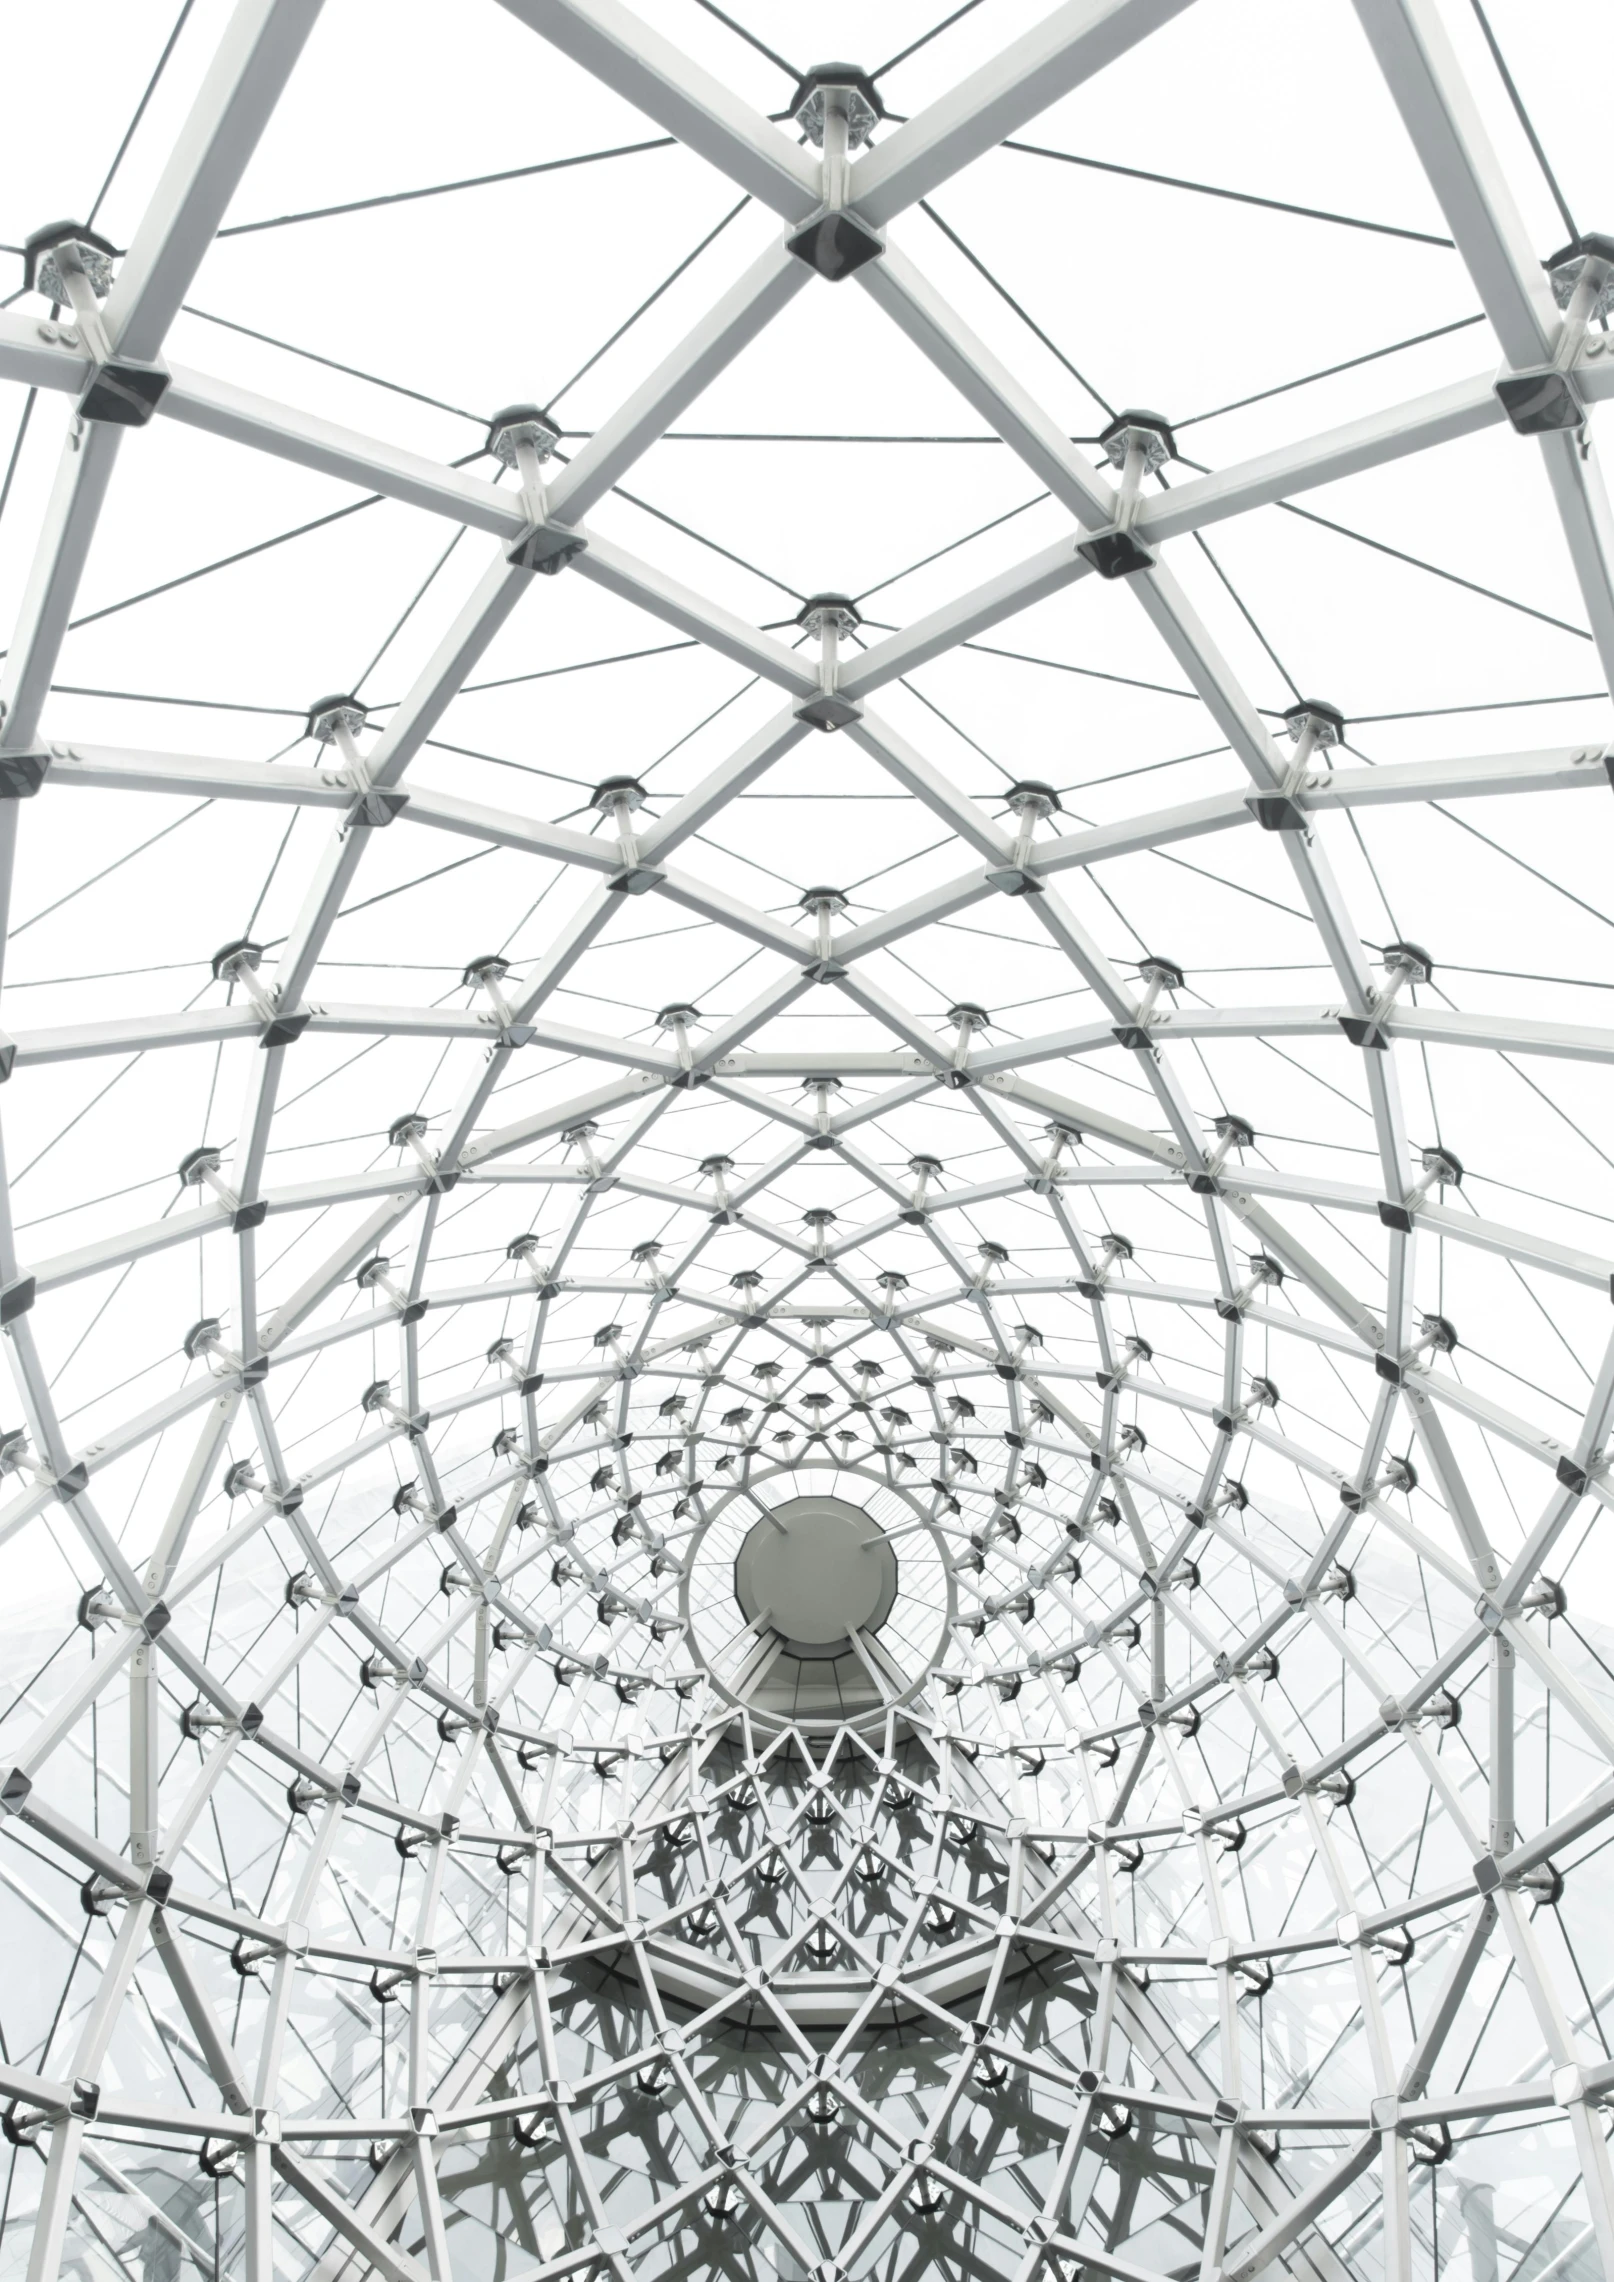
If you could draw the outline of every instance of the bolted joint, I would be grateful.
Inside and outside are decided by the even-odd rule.
[[[1176,457],[1174,436],[1169,424],[1160,415],[1144,410],[1126,410],[1107,425],[1099,440],[1108,462],[1121,473],[1111,527],[1078,544],[1077,552],[1106,579],[1124,577],[1153,566],[1155,555],[1132,534],[1143,480]]]
[[[819,641],[819,691],[796,708],[796,718],[824,732],[839,730],[860,717],[862,708],[854,700],[842,696],[838,690],[840,646],[863,621],[852,599],[842,594],[820,594],[805,602],[795,621],[810,638]]]
[[[799,898],[798,907],[815,925],[815,957],[803,967],[803,972],[810,980],[825,983],[842,978],[848,970],[834,955],[833,922],[847,911],[850,899],[841,891],[825,884],[808,888]],[[826,1077],[805,1081],[819,1089],[819,1132],[828,1133],[827,1094],[840,1089],[839,1078]]]
[[[952,1089],[961,1089],[972,1083],[968,1068],[973,1039],[978,1032],[985,1033],[992,1025],[992,1018],[986,1009],[973,1002],[960,1002],[949,1009],[946,1018],[957,1034],[951,1065],[945,1075],[945,1082]]]
[[[586,1120],[564,1129],[559,1137],[568,1155],[574,1147],[580,1151],[584,1164],[592,1179],[599,1180],[603,1172],[592,1144],[601,1130],[597,1121]]]
[[[1297,747],[1296,767],[1303,767],[1314,750],[1330,748],[1343,742],[1347,732],[1347,722],[1339,709],[1326,702],[1314,699],[1301,701],[1286,709],[1282,716],[1288,734]]]
[[[826,120],[838,114],[844,119],[848,149],[861,148],[885,113],[874,79],[860,68],[846,62],[830,62],[811,67],[799,81],[789,103],[790,114],[810,144],[819,149],[826,147]]]
[[[506,468],[520,473],[522,451],[530,451],[539,463],[547,462],[554,454],[560,441],[560,430],[535,404],[514,404],[495,413],[488,429],[485,450]]]
[[[1058,794],[1053,787],[1039,780],[1020,780],[1011,786],[1004,796],[1005,805],[1021,819],[1029,814],[1040,820],[1061,812],[1063,807]]]
[[[1503,373],[1494,384],[1494,392],[1516,434],[1535,436],[1582,429],[1586,418],[1585,408],[1569,376],[1553,366]]]
[[[233,939],[214,953],[211,960],[211,971],[216,982],[241,982],[250,992],[252,988],[249,978],[256,976],[264,955],[262,946],[248,939]]]
[[[665,876],[659,870],[641,863],[632,818],[644,806],[648,797],[644,786],[635,778],[619,774],[603,780],[596,786],[589,802],[596,812],[614,823],[618,839],[621,870],[607,883],[613,891],[638,895],[647,891]]]
[[[1165,958],[1153,955],[1139,963],[1140,977],[1151,993],[1157,996],[1161,990],[1180,991],[1185,985],[1185,971],[1176,963]]]
[[[1247,1120],[1232,1114],[1222,1114],[1214,1120],[1215,1144],[1207,1154],[1203,1169],[1189,1175],[1189,1186],[1196,1194],[1218,1194],[1220,1174],[1235,1151],[1241,1153],[1255,1144],[1255,1130]]]
[[[1185,973],[1177,963],[1162,957],[1151,955],[1139,963],[1139,976],[1144,988],[1133,1019],[1113,1025],[1113,1034],[1119,1044],[1134,1050],[1148,1050],[1152,1044],[1149,1025],[1162,993],[1175,993],[1185,987]]]
[[[1464,1176],[1464,1165],[1454,1152],[1434,1144],[1421,1152],[1421,1161],[1427,1185],[1460,1186]]]
[[[830,282],[837,282],[885,250],[882,237],[848,209],[851,152],[865,145],[884,111],[873,79],[853,64],[831,63],[813,67],[799,82],[792,99],[792,112],[805,138],[822,152],[822,205],[820,211],[787,239],[787,249]]]
[[[192,1361],[217,1354],[221,1361],[227,1360],[227,1351],[223,1348],[222,1327],[220,1318],[209,1316],[200,1319],[192,1325],[184,1336],[181,1346],[187,1359]]]
[[[688,1037],[689,1028],[703,1019],[699,1008],[688,1002],[676,1002],[663,1007],[654,1018],[657,1028],[665,1032],[671,1032],[679,1066],[678,1074],[668,1080],[675,1089],[684,1090],[702,1081],[694,1069],[694,1053]]]
[[[1028,869],[1037,825],[1061,812],[1061,803],[1055,788],[1039,780],[1022,780],[1012,785],[1004,796],[1005,804],[1017,822],[1016,842],[1009,865],[987,872],[987,881],[1005,894],[1016,896],[1042,893],[1042,882]]]
[[[1236,1149],[1241,1151],[1254,1145],[1256,1136],[1254,1127],[1243,1118],[1230,1114],[1222,1114],[1215,1119],[1214,1127],[1224,1154]]]
[[[1555,301],[1565,313],[1547,370],[1512,377],[1536,393],[1523,399],[1527,417],[1558,426],[1579,426],[1575,414],[1583,412],[1579,395],[1566,378],[1584,351],[1596,356],[1606,345],[1607,320],[1614,307],[1614,238],[1599,232],[1578,237],[1545,261]],[[1518,425],[1501,379],[1496,389],[1517,429]],[[1602,325],[1604,332],[1587,339],[1593,322]]]
[[[604,776],[589,797],[589,805],[605,817],[618,817],[637,808],[644,808],[646,792],[636,776]]]
[[[505,1253],[506,1259],[526,1266],[540,1281],[544,1280],[542,1271],[534,1265],[542,1248],[540,1237],[529,1231],[516,1236],[507,1243]]]
[[[489,1001],[498,1030],[498,1042],[501,1047],[517,1047],[531,1043],[534,1035],[533,1025],[522,1021],[500,987],[511,971],[510,963],[499,954],[485,954],[469,962],[462,972],[462,986],[470,990],[482,989]]]
[[[1604,233],[1584,233],[1543,261],[1558,307],[1569,310],[1580,287],[1587,288],[1586,322],[1591,322],[1614,314],[1614,237]]]
[[[554,576],[587,547],[583,534],[550,522],[544,470],[557,449],[560,431],[536,405],[520,404],[507,407],[495,415],[488,431],[485,450],[519,477],[522,504],[528,520],[528,529],[508,552],[507,559],[512,566]]]
[[[286,1046],[300,1036],[310,1018],[309,1011],[283,1012],[274,996],[257,977],[263,958],[263,947],[248,939],[235,939],[220,948],[210,962],[215,981],[240,986],[264,1025],[259,1041],[263,1048]]]
[[[1265,831],[1305,832],[1308,818],[1301,797],[1306,787],[1308,770],[1316,752],[1344,742],[1347,724],[1337,707],[1319,700],[1302,700],[1284,711],[1282,718],[1295,750],[1281,789],[1250,794],[1245,802]]]
[[[35,291],[57,304],[75,304],[69,281],[81,277],[96,300],[104,300],[111,287],[117,248],[99,232],[72,221],[59,221],[45,225],[29,235],[24,244],[24,290]]]
[[[394,1148],[410,1150],[420,1168],[429,1178],[432,1193],[445,1193],[456,1185],[460,1177],[458,1171],[442,1172],[426,1145],[428,1122],[420,1112],[414,1112],[394,1120],[388,1128],[388,1143]]]
[[[319,698],[308,710],[305,733],[309,739],[321,744],[337,744],[351,765],[358,757],[352,741],[367,725],[367,711],[357,699],[348,694],[335,694]]]
[[[1455,1153],[1437,1144],[1423,1149],[1420,1155],[1423,1176],[1407,1190],[1401,1200],[1381,1200],[1376,1208],[1382,1225],[1404,1234],[1412,1232],[1414,1214],[1433,1189],[1461,1185],[1464,1173],[1462,1162]]]
[[[1430,954],[1418,943],[1397,941],[1384,946],[1381,956],[1387,979],[1383,988],[1369,993],[1369,1012],[1365,1015],[1341,1015],[1340,1025],[1349,1041],[1359,1047],[1385,1051],[1389,1042],[1383,1023],[1403,987],[1429,983],[1435,967]]]
[[[1110,465],[1124,473],[1135,456],[1140,464],[1140,474],[1152,474],[1177,457],[1173,429],[1162,416],[1151,410],[1125,408],[1101,431],[1098,441]]]
[[[1061,1159],[1066,1148],[1080,1145],[1084,1137],[1078,1128],[1068,1123],[1057,1122],[1049,1124],[1042,1129],[1049,1143],[1049,1149],[1035,1175],[1029,1177],[1028,1184],[1036,1194],[1045,1195],[1054,1193],[1060,1176]]]
[[[177,1167],[177,1176],[182,1186],[193,1186],[199,1188],[206,1185],[217,1190],[222,1169],[222,1154],[219,1149],[204,1144],[188,1152]]]
[[[862,623],[861,615],[851,598],[842,594],[825,593],[809,598],[797,613],[795,622],[812,638],[821,639],[829,631],[838,639],[851,635]]]
[[[25,287],[72,307],[84,345],[93,361],[90,376],[78,399],[77,412],[84,422],[124,427],[146,426],[169,385],[171,376],[163,364],[115,355],[103,323],[100,304],[110,289],[115,248],[97,232],[66,221],[33,232],[24,249]]]
[[[887,250],[878,233],[846,209],[852,182],[851,155],[869,139],[883,113],[875,81],[855,64],[816,64],[798,83],[789,107],[805,138],[822,153],[822,209],[786,241],[792,254],[835,284]]]
[[[1382,954],[1385,967],[1393,982],[1398,976],[1413,984],[1428,984],[1435,969],[1432,957],[1420,944],[1398,941],[1385,946]]]
[[[1425,1353],[1452,1353],[1459,1343],[1456,1331],[1450,1320],[1440,1315],[1426,1315],[1420,1321],[1420,1337],[1397,1360],[1380,1352],[1374,1359],[1375,1373],[1392,1386],[1403,1383],[1407,1367]]]
[[[786,239],[787,250],[829,282],[839,282],[871,261],[884,255],[884,239],[854,214],[827,200],[825,209]]]
[[[984,1240],[977,1247],[977,1255],[982,1264],[978,1274],[972,1281],[975,1289],[981,1290],[985,1289],[994,1271],[1010,1265],[1010,1255],[1004,1246],[992,1240]]]

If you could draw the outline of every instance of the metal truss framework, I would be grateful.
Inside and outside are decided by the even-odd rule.
[[[0,2068],[15,2163],[38,2170],[29,2282],[56,2282],[72,2243],[138,2221],[195,2266],[448,2282],[488,2226],[517,2282],[570,2274],[978,2272],[1041,2276],[1440,2274],[1443,2211],[1483,2272],[1473,2200],[1519,2118],[1573,2152],[1553,2274],[1614,2272],[1613,2068],[1561,1914],[1614,1814],[1614,1710],[1599,1670],[1555,1642],[1570,1537],[1608,1506],[1614,1337],[1572,1433],[1464,1386],[1416,1265],[1449,1239],[1531,1279],[1614,1295],[1614,1261],[1460,1208],[1457,1158],[1408,1145],[1400,1073],[1425,1046],[1610,1064],[1614,1029],[1446,1010],[1415,944],[1371,967],[1326,851],[1327,821],[1402,803],[1610,792],[1600,745],[1371,767],[1332,766],[1328,709],[1299,708],[1282,747],[1171,570],[1173,540],[1512,419],[1540,453],[1605,677],[1614,678],[1614,530],[1585,415],[1614,385],[1597,326],[1611,265],[1593,250],[1549,280],[1527,240],[1431,0],[1356,0],[1357,14],[1500,344],[1504,368],[1168,490],[1136,420],[1097,469],[884,233],[907,210],[1179,13],[1185,0],[1070,0],[951,96],[870,138],[854,80],[819,86],[806,142],[758,115],[612,0],[504,0],[508,10],[776,215],[787,235],[564,466],[507,430],[512,489],[161,362],[166,334],[315,21],[318,0],[245,0],[111,290],[59,255],[72,320],[0,315],[0,376],[78,402],[3,681],[0,824],[7,884],[32,797],[161,792],[327,810],[321,857],[275,964],[236,944],[206,1007],[10,1035],[4,1071],[233,1042],[252,1057],[234,1151],[193,1150],[194,1207],[61,1254],[23,1251],[0,1219],[0,1314],[22,1407],[0,1544],[66,1527],[93,1573],[59,1692],[13,1710],[2,1802],[38,1920],[81,1884],[85,1927],[50,2037]],[[51,741],[47,697],[119,451],[141,450],[139,409],[362,487],[495,541],[482,581],[383,731],[333,700],[313,760],[260,764]],[[862,649],[829,597],[794,650],[589,528],[588,514],[798,293],[864,292],[1046,487],[1073,528],[1026,563]],[[548,573],[592,582],[782,692],[783,709],[655,820],[621,779],[600,787],[598,833],[411,787],[408,773],[496,634]],[[1065,833],[1036,785],[994,817],[874,710],[876,694],[1080,579],[1120,577],[1245,772],[1246,788]],[[319,979],[331,928],[381,828],[519,852],[588,884],[546,953],[520,973],[483,961],[465,1008],[343,1003]],[[820,889],[796,923],[743,903],[680,860],[816,729],[852,744],[957,844],[953,880],[857,925]],[[1235,834],[1300,894],[1333,973],[1320,1004],[1194,1007],[1167,960],[1122,973],[1061,890],[1107,859]],[[51,1295],[204,1245],[231,1262],[235,1323],[195,1325],[174,1391],[81,1446],[52,1404]],[[904,1543],[896,1616],[815,1673],[729,1593],[736,1524],[827,1483]],[[398,1163],[288,1187],[266,1177],[285,1072],[319,1035],[442,1040],[466,1073],[449,1117],[397,1121]],[[1192,1055],[1229,1038],[1334,1040],[1370,1104],[1379,1170],[1371,1186],[1258,1163],[1251,1127],[1196,1111]],[[875,955],[1001,897],[1045,934],[1090,1005],[1076,1026],[1002,1043],[967,1004],[943,1034],[873,977]],[[579,1029],[550,1001],[644,896],[765,954],[773,980],[718,1028],[671,1004],[657,1045]],[[357,1420],[290,1447],[281,1390],[378,1333],[396,1348]],[[558,1234],[463,1282],[442,1255],[449,1197],[552,1207]],[[816,992],[838,994],[890,1043],[825,1059],[766,1041],[769,1025]],[[1100,1228],[1115,1194],[1187,1205],[1200,1252],[1189,1274]],[[900,1178],[888,1157],[938,1104],[993,1151],[986,1176],[952,1184],[924,1145]],[[134,1457],[184,1444],[169,1502],[114,1521],[98,1490]],[[1271,1343],[1350,1388],[1325,1420],[1289,1422],[1264,1361]],[[137,2169],[130,2142],[208,2187],[224,2253]],[[582,1064],[582,1082],[517,1115],[497,1098],[524,1054]],[[1497,1449],[1538,1484],[1532,1519],[1510,1548],[1482,1466]],[[85,1809],[87,1733],[116,1736],[125,1826]],[[341,1228],[300,1281],[260,1273],[270,1230]],[[1517,1763],[1555,1721],[1575,1739],[1554,1815]],[[1011,1206],[1058,1264],[1035,1274],[969,1231]],[[1147,1090],[1135,1123],[1081,1096],[1082,1066],[1121,1063]],[[615,1273],[577,1269],[609,1209],[649,1231]],[[863,1202],[800,1217],[801,1171],[829,1162]],[[713,1264],[737,1233],[766,1241],[772,1288]],[[1190,1319],[1216,1359],[1166,1367],[1171,1326]],[[465,1352],[445,1371],[422,1344],[447,1318]]]

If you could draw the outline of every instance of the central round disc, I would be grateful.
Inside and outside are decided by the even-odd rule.
[[[873,1633],[886,1621],[895,1599],[898,1576],[897,1555],[877,1523],[864,1510],[833,1496],[804,1496],[784,1502],[759,1518],[744,1540],[735,1561],[735,1596],[747,1620],[755,1623],[766,1611],[767,1623],[799,1656],[834,1656],[849,1650],[852,1629]]]

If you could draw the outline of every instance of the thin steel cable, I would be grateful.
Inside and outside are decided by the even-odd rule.
[[[220,240],[406,203],[558,172],[630,155],[676,147],[676,137],[664,136],[427,186],[364,198],[224,227],[216,234]]]
[[[1551,696],[1493,700],[1438,707],[1414,709],[1373,714],[1359,713],[1353,715],[1353,720],[1360,725],[1415,719],[1428,719],[1484,712],[1515,710],[1569,703],[1601,703],[1606,701],[1607,690],[1582,693],[1567,693]]]
[[[661,441],[836,445],[987,445],[1002,448],[1002,439],[994,434],[913,434],[837,433],[821,431],[698,431],[668,428]],[[593,431],[562,431],[565,436],[586,436]]]
[[[982,0],[962,0],[962,4],[929,30],[900,50],[869,74],[870,80],[877,82],[943,34],[962,18],[982,4]]]
[[[332,924],[361,912],[495,854],[509,852],[494,844],[471,852],[353,904],[343,905],[336,914]],[[277,948],[289,938],[276,935],[261,946],[266,950]]]
[[[184,0],[180,10],[100,188],[86,218],[86,227],[93,228],[100,210],[164,72],[194,4],[194,0]]]
[[[979,256],[974,253],[955,230],[939,214],[929,200],[920,200],[920,209],[985,281],[1004,301],[1093,400],[1100,405],[1107,419],[1113,419],[1115,408],[1059,347]]]
[[[1348,527],[1289,501],[1275,502],[1285,512],[1337,534],[1425,573],[1460,587],[1498,604],[1588,642],[1594,639],[1589,631],[1484,585]]]
[[[1199,694],[1191,689],[1178,689],[1133,677],[1053,659],[1008,650],[998,646],[972,640],[959,644],[959,649],[1042,667],[1086,678],[1090,678],[1197,703]],[[1095,780],[1105,783],[1111,779]]]
[[[546,400],[544,407],[546,414],[552,414],[554,405],[565,395],[595,366],[692,266],[696,261],[752,202],[748,193],[741,198],[618,327],[569,379]]]
[[[384,638],[379,648],[353,684],[353,692],[356,697],[431,588],[466,535],[467,527],[462,525],[454,533],[409,601]]]
[[[461,696],[543,680],[702,647],[695,637],[531,671],[462,684]]]
[[[1516,116],[1534,155],[1571,240],[1578,240],[1581,234],[1508,66],[1481,0],[1471,0],[1472,8]]]
[[[1447,237],[1244,192],[1087,157],[1009,138],[1001,147],[1084,168],[1139,180],[1207,197],[1263,208],[1302,218],[1406,240],[1446,250],[1455,250],[1455,241]]]
[[[197,803],[144,840],[9,930],[6,942],[13,942],[40,922],[52,915],[181,828],[215,803],[214,797],[210,796]]]
[[[488,415],[454,405],[430,395],[261,331],[186,302],[183,306],[185,314],[259,342],[265,345],[439,410],[483,428],[487,425]]]
[[[36,387],[30,387],[26,395],[16,434],[3,481],[0,485],[0,518],[3,518],[39,392]]]
[[[83,696],[91,698],[253,714],[279,718],[300,719],[306,717],[306,707],[278,707],[241,702],[144,692],[108,689],[85,685],[71,685],[52,682],[52,693]]]
[[[1527,861],[1515,851],[1495,840],[1436,799],[1428,803],[1430,810],[1479,840],[1497,854],[1527,873],[1550,890],[1608,927],[1614,928],[1614,916],[1581,897]]]
[[[385,494],[373,494],[260,541],[146,589],[69,621],[69,631],[74,631],[120,613],[332,525],[385,502]],[[449,464],[460,467],[483,455],[479,453]],[[175,699],[155,702],[188,702]],[[260,712],[273,709],[251,708]]]
[[[1442,325],[1381,348],[1342,361],[1212,409],[1171,423],[1175,431],[1180,432],[1191,426],[1238,411],[1443,337],[1487,322],[1483,312],[1476,312],[1471,316]]]
[[[713,0],[696,0],[696,4],[717,20],[798,84],[802,78],[803,73],[765,43],[760,37],[730,16]]]
[[[614,486],[614,496],[622,499],[683,535],[801,602],[807,599],[804,592],[694,529],[666,511],[657,508],[640,496],[620,485]]]
[[[1299,702],[1301,693],[1298,685],[1253,616],[1202,533],[1195,531],[1192,535],[1197,546],[1280,676],[1288,686],[1294,699]]]
[[[912,563],[860,592],[854,599],[858,606],[875,595],[913,575],[917,572],[1041,504],[1050,496],[1046,491],[1035,495]]]

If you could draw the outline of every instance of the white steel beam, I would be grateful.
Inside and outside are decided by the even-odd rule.
[[[1068,0],[980,69],[884,139],[854,168],[850,198],[858,213],[880,226],[931,192],[1180,13],[1188,0]]]
[[[701,597],[613,542],[591,533],[587,550],[570,566],[573,573],[639,607],[680,633],[690,635],[751,673],[805,700],[817,690],[816,676],[780,642],[745,622],[735,613]]]
[[[105,322],[114,348],[135,359],[155,359],[318,18],[322,0],[239,0],[202,86],[190,110],[106,303]]]
[[[1509,363],[1520,368],[1548,359],[1558,328],[1558,316],[1537,255],[1499,168],[1433,0],[1355,0],[1357,15]]]
[[[1043,408],[949,306],[918,269],[892,246],[880,260],[866,264],[855,273],[864,290],[1085,529],[1099,529],[1113,520],[1115,498],[1114,486],[1091,466]]]
[[[614,0],[501,0],[513,14],[787,222],[802,221],[820,201],[817,164],[790,139],[669,42],[654,27]]]
[[[250,448],[498,537],[512,546],[527,527],[519,497],[472,472],[451,467],[226,382],[178,366],[158,409],[162,415],[197,431]]]
[[[584,517],[753,339],[794,299],[813,273],[778,244],[769,247],[660,367],[593,434],[549,487],[548,506],[555,521],[572,524]]]

